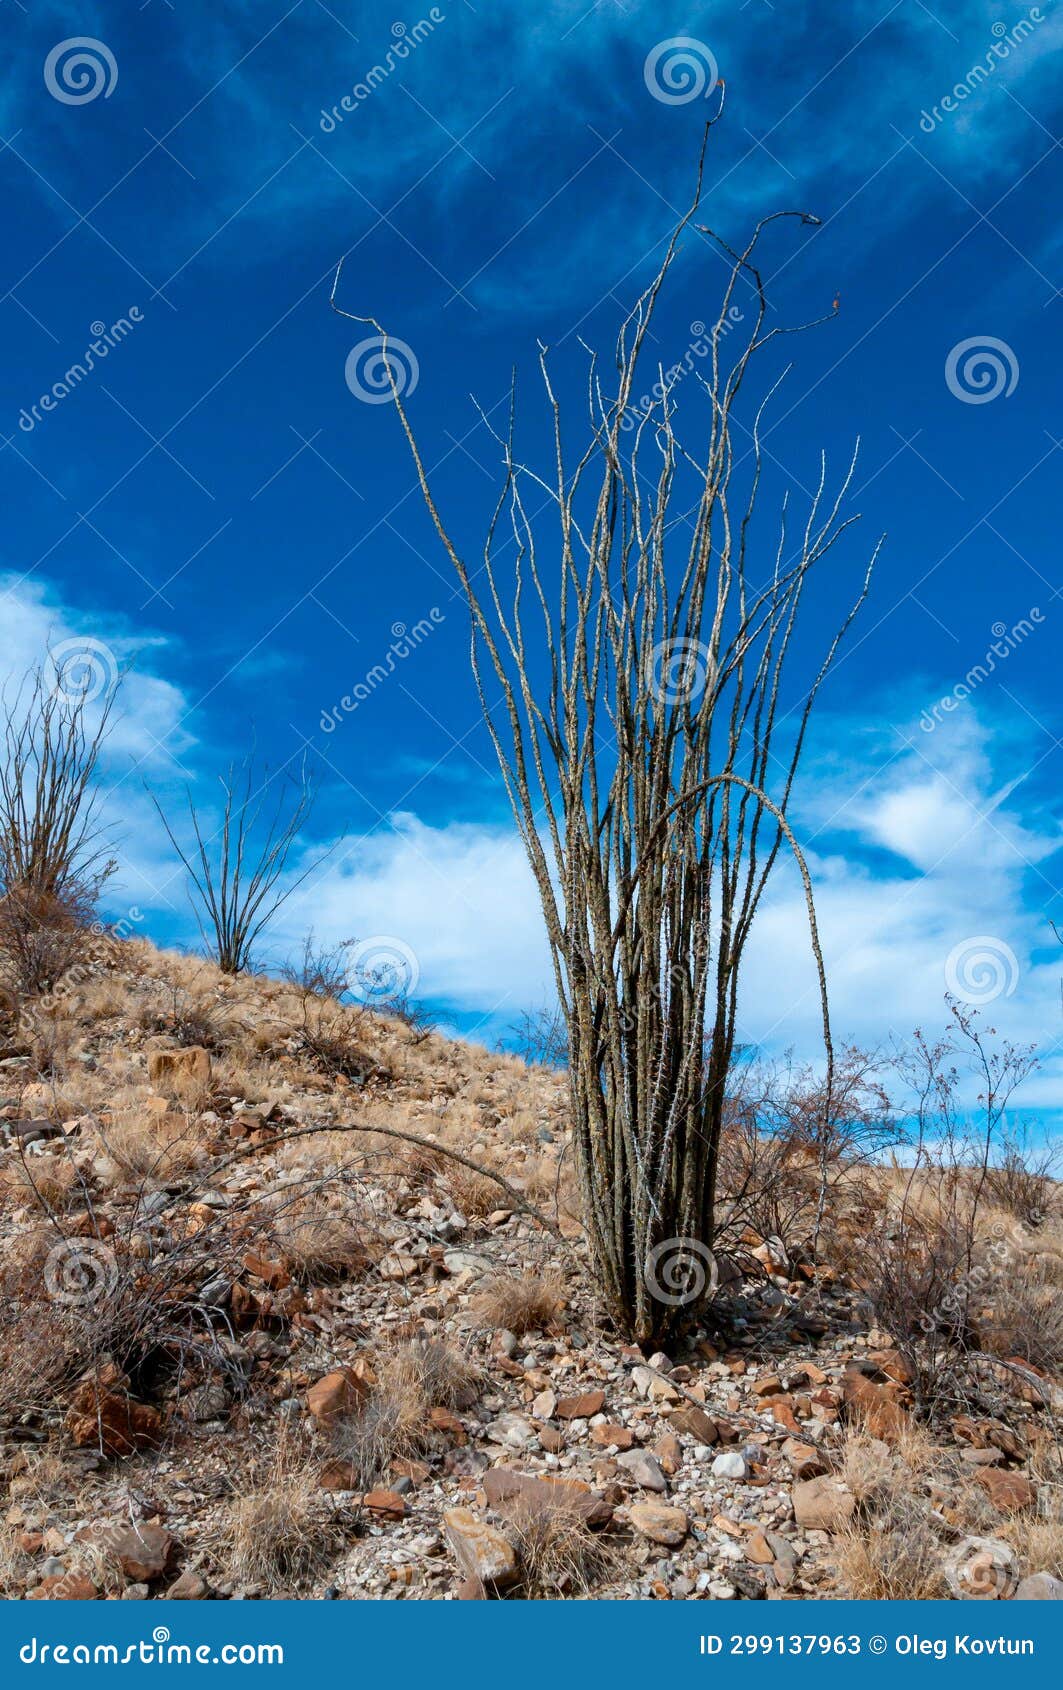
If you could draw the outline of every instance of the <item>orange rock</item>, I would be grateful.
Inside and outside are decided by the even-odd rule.
[[[350,1368],[342,1368],[327,1374],[314,1385],[307,1394],[307,1408],[316,1421],[326,1426],[356,1409],[366,1394],[366,1387],[354,1375]]]
[[[629,1450],[636,1441],[632,1429],[613,1423],[601,1423],[592,1427],[590,1431],[591,1440],[604,1447],[613,1446],[620,1450]]]
[[[171,1050],[156,1050],[148,1053],[148,1074],[151,1085],[163,1091],[171,1091],[176,1081],[185,1079],[208,1086],[212,1076],[211,1054],[203,1047],[189,1046]]]
[[[557,1403],[556,1416],[563,1419],[587,1419],[600,1412],[604,1405],[605,1396],[602,1390],[593,1390],[571,1398],[562,1399]]]
[[[1037,1489],[1023,1473],[988,1467],[979,1470],[976,1475],[977,1481],[983,1487],[994,1507],[1003,1512],[1019,1512],[1035,1507],[1037,1503]]]
[[[75,1445],[82,1448],[96,1447],[108,1456],[126,1456],[134,1451],[156,1447],[162,1439],[163,1419],[154,1407],[135,1401],[120,1385],[115,1370],[111,1369],[112,1386],[105,1382],[103,1369],[99,1381],[90,1378],[82,1381],[73,1392],[65,1421],[66,1427]]]
[[[406,1506],[403,1498],[393,1490],[378,1487],[363,1496],[363,1505],[377,1517],[398,1520],[404,1519]]]
[[[849,1415],[863,1421],[871,1435],[888,1442],[897,1440],[907,1424],[907,1414],[897,1398],[897,1387],[876,1384],[857,1371],[849,1369],[843,1377],[843,1400]]]
[[[291,1276],[283,1263],[274,1261],[254,1252],[250,1252],[244,1256],[244,1268],[255,1277],[260,1279],[272,1290],[282,1290],[291,1283]]]
[[[97,1588],[83,1575],[72,1573],[51,1575],[33,1590],[27,1593],[27,1600],[96,1600],[98,1596]]]

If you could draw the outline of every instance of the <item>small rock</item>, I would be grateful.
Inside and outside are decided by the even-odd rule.
[[[729,1450],[722,1452],[714,1458],[711,1469],[714,1476],[718,1478],[741,1480],[747,1477],[748,1469],[746,1461],[743,1455],[737,1451]]]
[[[619,1450],[630,1450],[635,1442],[634,1434],[629,1428],[609,1422],[602,1422],[592,1426],[590,1433],[591,1441],[607,1448],[613,1447]]]
[[[684,1509],[655,1502],[640,1502],[631,1505],[628,1512],[631,1523],[640,1534],[654,1542],[673,1547],[680,1545],[686,1537],[689,1527],[689,1519]]]
[[[856,1507],[855,1498],[839,1480],[828,1475],[821,1475],[793,1485],[792,1498],[795,1518],[798,1525],[805,1529],[837,1532],[851,1519]]]
[[[327,1374],[314,1385],[307,1394],[306,1403],[310,1414],[320,1423],[327,1426],[344,1415],[354,1411],[366,1394],[366,1385],[349,1369],[341,1369]]]
[[[1056,1600],[1063,1599],[1063,1581],[1046,1571],[1041,1571],[1025,1577],[1019,1584],[1015,1593],[1015,1600]]]
[[[711,1445],[718,1441],[719,1432],[715,1423],[705,1410],[690,1404],[686,1404],[673,1413],[670,1420],[670,1425],[676,1432],[690,1436],[699,1444]]]
[[[605,1400],[604,1391],[596,1390],[573,1397],[559,1400],[556,1405],[556,1414],[558,1418],[570,1420],[579,1419],[589,1419],[602,1410]]]
[[[170,1586],[166,1593],[167,1600],[202,1600],[208,1597],[208,1587],[204,1579],[196,1572],[186,1571]]]
[[[1019,1512],[1037,1506],[1037,1489],[1024,1474],[992,1468],[983,1468],[976,1473],[976,1480],[986,1492],[993,1506],[1003,1512]]]
[[[667,1480],[656,1457],[645,1449],[633,1449],[617,1456],[617,1464],[627,1472],[642,1489],[663,1493],[668,1489]]]
[[[453,1554],[466,1578],[504,1588],[516,1582],[519,1575],[519,1567],[515,1550],[503,1533],[478,1517],[468,1508],[458,1507],[445,1511],[443,1518],[444,1529]]]

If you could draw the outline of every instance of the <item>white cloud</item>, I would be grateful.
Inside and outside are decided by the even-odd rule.
[[[994,940],[1008,991],[985,1006],[985,1020],[1021,1042],[1037,1041],[1049,1056],[1046,1077],[1028,1096],[1049,1101],[1053,1074],[1063,1074],[1054,1049],[1063,1034],[1059,1004],[1059,974],[1046,912],[1055,888],[1052,861],[1061,836],[1023,780],[1003,787],[993,767],[1004,748],[1011,763],[1017,740],[1009,723],[992,728],[972,710],[914,749],[869,721],[822,719],[818,739],[833,751],[807,763],[793,820],[812,867],[828,974],[834,1039],[877,1047],[890,1037],[945,1025],[949,958],[965,978],[964,949],[975,938]],[[390,934],[412,949],[420,965],[417,995],[489,1017],[494,1034],[553,994],[536,890],[517,835],[510,829],[461,823],[430,825],[409,814],[363,840],[350,838],[287,908],[278,953],[313,925],[320,940]],[[815,1061],[821,1049],[819,1002],[802,887],[790,864],[781,861],[761,909],[748,950],[739,1003],[740,1039]]]

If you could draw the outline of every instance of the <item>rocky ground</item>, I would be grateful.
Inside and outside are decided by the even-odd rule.
[[[0,1062],[3,1306],[0,1322],[0,1430],[8,1488],[0,1576],[7,1597],[550,1597],[803,1599],[844,1595],[1008,1598],[1063,1595],[1055,1384],[1027,1363],[994,1374],[991,1398],[924,1424],[913,1412],[910,1369],[900,1351],[870,1323],[860,1285],[843,1273],[787,1260],[780,1243],[748,1234],[742,1268],[707,1322],[668,1354],[644,1354],[617,1339],[597,1306],[581,1246],[566,1148],[565,1091],[558,1075],[266,979],[227,981],[208,965],[135,943],[97,962],[10,1035]]]

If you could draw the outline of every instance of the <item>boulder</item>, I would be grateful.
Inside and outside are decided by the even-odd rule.
[[[158,1090],[171,1093],[175,1086],[183,1082],[209,1086],[212,1076],[211,1055],[204,1047],[188,1046],[175,1049],[152,1050],[148,1057],[148,1072],[150,1084]]]

